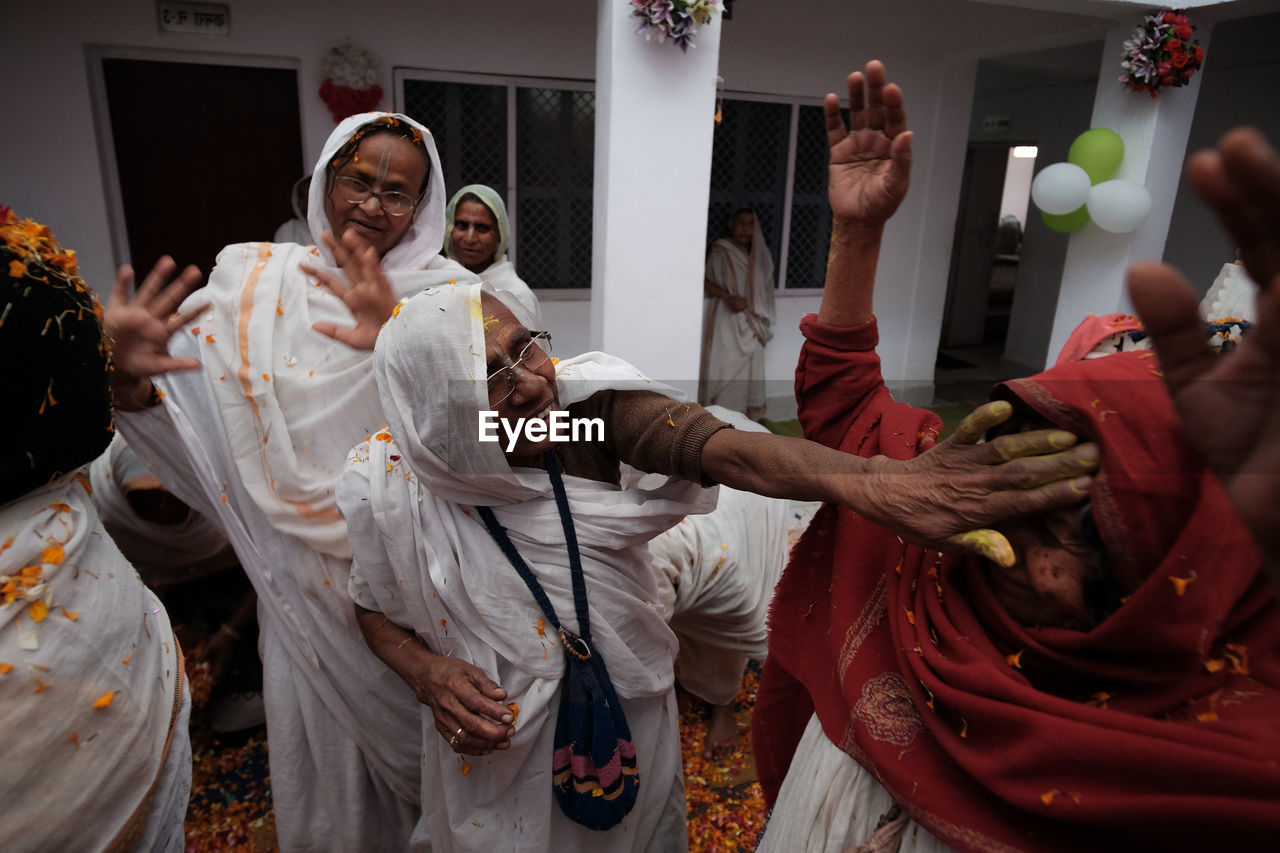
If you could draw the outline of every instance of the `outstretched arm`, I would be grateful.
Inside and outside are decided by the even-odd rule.
[[[840,326],[859,325],[872,319],[872,295],[884,223],[892,216],[906,195],[910,179],[912,131],[907,130],[903,96],[897,84],[887,83],[884,65],[875,59],[867,64],[864,72],[850,73],[847,82],[849,98],[849,126],[841,118],[838,96],[827,93],[824,104],[829,150],[829,198],[833,215],[833,230],[824,292],[818,316],[820,322]]]
[[[1256,130],[1241,128],[1224,135],[1216,150],[1198,152],[1188,163],[1187,176],[1202,198],[1213,208],[1240,249],[1241,258],[1250,276],[1262,286],[1257,298],[1257,321],[1232,353],[1218,357],[1208,344],[1198,309],[1198,296],[1174,268],[1158,263],[1137,264],[1129,273],[1130,295],[1158,353],[1167,386],[1191,441],[1218,477],[1261,548],[1276,582],[1280,585],[1280,444],[1275,437],[1280,426],[1280,156]]]
[[[772,497],[837,502],[890,530],[910,543],[943,550],[977,553],[1003,566],[1013,565],[1015,556],[1007,538],[986,526],[1005,520],[1077,504],[1086,496],[1099,455],[1094,444],[1075,447],[1075,436],[1057,429],[1004,436],[983,444],[976,443],[987,430],[1007,419],[1013,410],[1007,402],[988,403],[969,416],[945,442],[912,460],[899,461],[880,456],[867,459],[799,439],[728,429],[715,432],[702,447],[702,472],[723,485]]]

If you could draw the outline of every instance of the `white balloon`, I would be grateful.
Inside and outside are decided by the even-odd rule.
[[[1054,215],[1071,213],[1086,203],[1092,183],[1084,169],[1074,164],[1064,162],[1050,165],[1043,169],[1034,179],[1031,188],[1031,197],[1034,202],[1043,212]]]
[[[1152,204],[1150,195],[1145,187],[1133,181],[1122,179],[1116,179],[1097,184],[1089,191],[1087,205],[1091,220],[1104,230],[1114,233],[1127,233],[1136,229],[1149,214]]]

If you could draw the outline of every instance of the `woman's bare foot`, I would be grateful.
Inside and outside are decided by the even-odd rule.
[[[703,758],[709,760],[725,758],[731,751],[736,742],[739,730],[734,711],[734,702],[722,705],[712,705],[710,718],[708,725]]]

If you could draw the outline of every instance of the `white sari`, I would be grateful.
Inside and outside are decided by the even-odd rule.
[[[488,208],[494,218],[498,231],[493,262],[481,274],[482,279],[498,291],[510,293],[534,316],[537,330],[542,328],[540,305],[534,292],[518,275],[507,254],[511,239],[509,217],[502,197],[493,188],[479,184],[470,184],[462,187],[454,193],[446,209],[443,251],[447,258],[458,260],[452,245],[452,232],[457,204],[464,195],[474,195]]]
[[[117,433],[105,452],[88,466],[94,501],[105,528],[147,584],[158,589],[170,585],[200,579],[235,566],[236,558],[225,536],[203,516],[194,513],[180,523],[162,524],[141,517],[130,505],[125,487],[131,476],[130,465],[139,469],[131,475],[150,474],[130,450],[122,434]]]
[[[104,851],[121,849],[183,851],[183,824],[190,786],[191,756],[187,728],[189,700],[182,674],[182,658],[164,609],[102,529],[82,468],[0,507],[0,719],[5,731],[5,772],[0,775],[0,846],[7,851],[63,850]]]
[[[705,406],[715,404],[753,416],[761,415],[766,402],[764,380],[764,346],[772,338],[775,319],[774,284],[774,264],[756,218],[750,252],[745,251],[732,239],[720,238],[712,245],[707,262],[705,278],[729,293],[747,301],[745,310],[735,313],[723,299],[707,296],[704,300],[702,352],[698,401]]]
[[[350,588],[355,601],[416,632],[434,652],[468,660],[504,688],[520,709],[511,749],[465,759],[453,753],[434,727],[430,710],[423,706],[423,804],[435,851],[551,850],[582,851],[680,850],[685,848],[681,765],[671,666],[677,644],[662,615],[645,541],[689,513],[710,510],[716,492],[673,479],[651,490],[629,489],[567,475],[564,480],[581,552],[595,646],[603,654],[632,732],[640,775],[639,800],[621,825],[601,833],[569,821],[552,802],[552,742],[564,668],[563,651],[529,591],[486,531],[473,506],[490,505],[569,629],[576,624],[565,540],[546,471],[510,468],[497,445],[477,442],[477,411],[488,409],[480,286],[431,289],[404,302],[378,339],[376,361],[389,427],[354,449],[339,489],[339,501],[349,525],[355,560]],[[625,363],[598,352],[560,362],[556,369],[562,407],[604,388],[662,390]],[[506,303],[523,323],[532,318],[509,298]]]
[[[173,354],[199,356],[203,370],[165,375],[155,382],[166,395],[163,404],[119,418],[131,443],[169,490],[224,529],[257,592],[273,794],[278,837],[283,850],[405,850],[419,818],[417,702],[411,690],[369,651],[357,626],[346,586],[351,563],[345,528],[333,492],[349,448],[384,422],[373,374],[373,357],[311,330],[313,322],[353,323],[343,302],[298,269],[299,262],[334,267],[319,235],[329,227],[323,205],[327,164],[360,126],[390,114],[371,113],[347,118],[333,131],[315,168],[308,211],[315,245],[252,243],[229,246],[221,254],[208,286],[188,300],[209,302],[209,310],[171,342]],[[397,295],[453,280],[475,280],[463,268],[438,256],[443,225],[444,185],[434,144],[427,130],[403,115],[395,115],[421,132],[432,165],[427,192],[405,236],[382,260]]]
[[[763,660],[767,654],[767,612],[775,587],[794,545],[822,503],[770,498],[721,486],[716,510],[704,515],[691,515],[648,543],[659,582],[659,600],[681,647],[674,667],[681,686],[712,704],[730,703],[739,691],[747,660]],[[708,411],[742,431],[769,432],[764,427],[736,412],[713,406]]]

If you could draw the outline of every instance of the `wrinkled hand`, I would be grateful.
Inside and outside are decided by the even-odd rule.
[[[1189,439],[1218,477],[1261,548],[1280,584],[1280,444],[1275,437],[1280,426],[1280,157],[1257,131],[1239,128],[1223,137],[1217,150],[1197,153],[1188,164],[1188,175],[1198,192],[1215,211],[1236,243],[1249,274],[1262,286],[1257,302],[1257,322],[1230,354],[1217,355],[1207,342],[1195,291],[1177,271],[1163,264],[1141,263],[1130,270],[1129,283],[1131,298],[1159,356],[1164,377]]]
[[[478,667],[456,658],[436,655],[418,644],[409,644],[414,650],[411,663],[403,666],[402,675],[414,690],[419,701],[432,709],[436,729],[455,752],[472,755],[485,755],[495,750],[507,749],[514,734],[514,716],[503,702],[507,692],[491,680]]]
[[[356,349],[373,351],[379,331],[392,312],[398,301],[386,276],[375,248],[348,229],[339,241],[328,231],[323,232],[322,239],[333,254],[336,262],[345,274],[350,286],[336,275],[304,263],[299,266],[303,272],[316,277],[321,283],[342,300],[357,322],[354,328],[344,328],[331,323],[316,323],[311,326],[314,330]]]
[[[1096,444],[1075,446],[1075,435],[1052,429],[1002,436],[990,442],[978,443],[986,431],[1009,418],[1013,406],[1001,400],[983,405],[967,417],[947,440],[912,460],[899,461],[881,457],[872,458],[874,511],[862,513],[912,544],[945,551],[975,553],[1003,566],[1013,566],[1016,556],[1006,536],[987,526],[1006,520],[1078,504],[1087,497],[1099,456]]]
[[[173,371],[195,369],[201,365],[195,358],[176,358],[168,354],[168,343],[172,335],[192,321],[204,310],[204,305],[182,314],[174,313],[182,301],[200,284],[202,277],[198,268],[190,265],[179,274],[172,258],[165,256],[159,259],[130,300],[129,293],[134,277],[134,270],[128,265],[120,267],[103,318],[104,330],[111,342],[113,370],[109,381],[118,406],[125,411],[135,411],[145,406],[148,399],[151,377]]]
[[[850,73],[847,81],[849,97],[849,128],[841,117],[838,96],[830,93],[825,96],[824,109],[830,154],[829,173],[829,199],[834,216],[877,228],[891,217],[907,193],[910,174],[912,133],[907,128],[902,92],[896,84],[886,84],[884,64],[874,60],[866,64],[865,72]]]
[[[740,313],[747,309],[747,301],[744,297],[730,295],[725,298],[725,302],[733,313]]]

